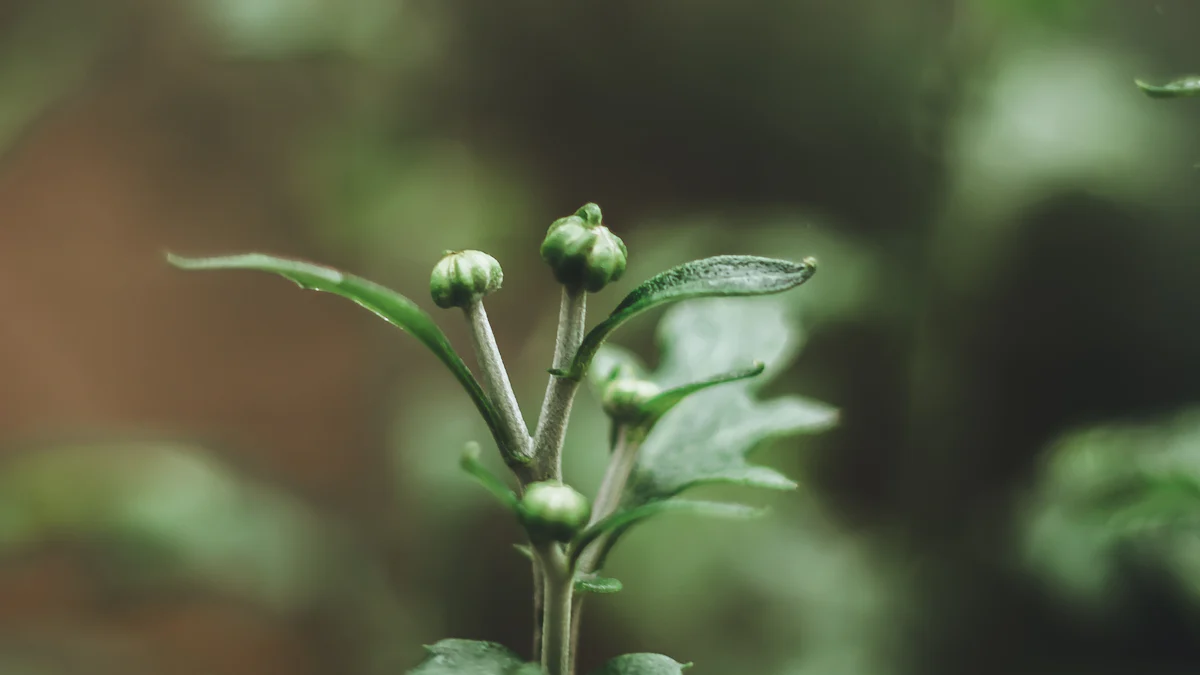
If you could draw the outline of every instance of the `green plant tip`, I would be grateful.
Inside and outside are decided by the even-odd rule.
[[[602,214],[599,206],[594,203],[588,203],[578,209],[575,215],[581,218],[590,226],[599,226],[602,222]]]
[[[465,307],[485,296],[500,289],[503,281],[503,271],[497,260],[484,252],[473,250],[447,252],[435,266],[431,275],[430,286],[431,295],[436,305],[444,309],[455,307]]]
[[[604,410],[614,421],[622,423],[635,423],[645,415],[645,405],[661,392],[661,387],[649,381],[630,378],[618,378],[607,385],[602,396],[602,405]]]
[[[600,208],[594,204],[587,204],[574,215],[558,219],[550,227],[541,248],[541,257],[551,268],[557,281],[569,288],[582,289],[588,292],[597,292],[612,282],[620,279],[626,269],[627,251],[624,242],[601,223]]]
[[[521,519],[534,542],[552,541],[567,542],[586,524],[591,514],[591,507],[586,497],[569,486],[553,481],[533,483],[527,488],[520,504]]]

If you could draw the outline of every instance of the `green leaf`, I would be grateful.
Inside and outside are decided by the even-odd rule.
[[[765,510],[738,504],[673,498],[649,503],[619,511],[590,526],[580,533],[572,543],[572,555],[578,555],[591,543],[606,533],[626,530],[641,521],[665,513],[680,513],[723,518],[745,519],[758,517],[766,514]]]
[[[427,655],[424,661],[414,669],[409,671],[409,675],[538,675],[544,672],[537,666],[524,661],[508,648],[496,643],[457,639],[446,639],[426,647]]]
[[[1188,76],[1163,85],[1155,85],[1139,80],[1135,80],[1136,85],[1148,96],[1152,98],[1175,98],[1200,96],[1200,76]]]
[[[642,409],[646,416],[643,423],[648,427],[652,426],[672,409],[690,395],[715,386],[752,378],[762,374],[766,365],[760,362],[755,364],[750,368],[715,376],[708,379],[672,388],[657,395],[645,404]]]
[[[479,461],[480,449],[479,444],[472,441],[468,443],[460,462],[461,468],[471,476],[498,499],[503,505],[517,512],[519,507],[519,498],[503,481],[492,473]]]
[[[507,446],[498,415],[478,382],[431,317],[405,296],[365,279],[328,267],[255,253],[208,258],[189,258],[168,254],[168,261],[174,266],[187,270],[253,270],[274,273],[289,279],[304,289],[329,292],[349,299],[403,330],[410,333],[434,353],[451,372],[467,392],[487,424],[501,451],[510,464],[524,464],[530,460]]]
[[[575,591],[580,593],[613,594],[623,590],[623,585],[618,579],[607,577],[601,577],[594,574],[578,573],[575,580]],[[514,545],[514,549],[524,557],[532,561],[534,556],[532,550],[528,545]]]
[[[1200,597],[1200,560],[1196,555],[1196,538],[1200,531],[1200,406],[1172,416],[1136,424],[1110,424],[1068,433],[1052,445],[1025,506],[1024,553],[1030,564],[1047,577],[1052,587],[1098,603],[1114,598],[1113,585],[1130,562],[1146,568],[1149,573],[1177,579],[1193,598]]]
[[[717,299],[679,305],[666,314],[658,330],[663,356],[661,366],[651,378],[665,390],[707,380],[755,359],[768,365],[765,375],[699,391],[681,401],[659,421],[642,446],[625,498],[627,504],[642,504],[672,497],[693,486],[711,483],[729,483],[776,489],[793,489],[797,484],[776,471],[748,463],[748,454],[768,439],[827,429],[837,421],[836,409],[795,395],[763,401],[755,393],[784,368],[799,349],[799,332],[780,302]]]
[[[800,263],[759,257],[725,255],[689,262],[666,271],[646,281],[625,297],[609,316],[586,335],[566,376],[575,380],[581,379],[586,373],[596,353],[611,333],[634,316],[660,305],[688,299],[723,296],[749,296],[779,293],[798,286],[812,277],[816,270],[816,259],[808,258]]]
[[[598,670],[593,672],[592,675],[681,675],[683,671],[691,667],[691,663],[682,664],[666,656],[657,654],[640,653],[624,655],[611,660]]]
[[[622,583],[618,580],[614,578],[594,576],[595,575],[580,575],[576,577],[575,586],[575,591],[581,593],[608,594],[614,594],[621,591],[623,587]]]

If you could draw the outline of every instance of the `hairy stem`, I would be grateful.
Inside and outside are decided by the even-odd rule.
[[[541,561],[545,580],[544,589],[545,609],[542,627],[541,662],[548,675],[570,675],[573,669],[571,646],[571,620],[574,579],[573,569],[559,547],[553,543],[538,548],[537,553]]]
[[[466,305],[463,310],[468,322],[478,362],[481,368],[487,393],[499,415],[510,444],[510,453],[527,461],[532,458],[531,439],[494,336],[492,328],[482,301],[477,300]]]
[[[533,442],[534,468],[534,480],[562,480],[561,458],[567,425],[575,394],[580,382],[551,374]],[[586,291],[564,287],[563,291],[553,368],[565,370],[569,367],[578,349],[584,334],[586,311]]]

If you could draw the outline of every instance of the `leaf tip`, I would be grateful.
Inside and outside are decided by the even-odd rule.
[[[167,250],[164,254],[165,260],[172,266],[181,269],[189,269],[193,268],[195,263],[194,259],[178,255]]]

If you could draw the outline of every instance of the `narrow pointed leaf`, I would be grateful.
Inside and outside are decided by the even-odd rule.
[[[590,331],[585,337],[566,376],[578,381],[585,375],[596,352],[612,332],[633,317],[654,307],[671,302],[702,297],[764,295],[782,292],[798,286],[812,277],[816,270],[816,260],[809,258],[800,263],[752,256],[737,256],[727,255],[692,261],[666,271],[645,282],[629,294],[606,319]]]
[[[614,578],[604,577],[600,577],[592,575],[581,575],[576,578],[575,585],[575,591],[581,593],[606,594],[614,594],[620,592],[623,588],[622,582]]]
[[[645,404],[642,409],[646,417],[642,423],[648,426],[652,426],[668,412],[690,395],[711,387],[752,378],[761,374],[765,369],[765,364],[757,363],[750,368],[720,375],[704,380],[670,389],[657,395]]]
[[[575,591],[579,593],[612,594],[622,591],[624,586],[618,579],[607,577],[602,577],[591,574],[580,573],[576,575],[575,586]],[[532,550],[528,545],[514,545],[514,549],[524,557],[532,561],[534,556]]]
[[[516,512],[518,508],[519,500],[515,493],[499,478],[487,469],[479,460],[480,448],[477,442],[469,442],[460,462],[461,468],[471,476],[498,499],[502,504]]]
[[[1163,85],[1155,85],[1139,80],[1135,81],[1136,85],[1148,96],[1152,98],[1175,98],[1200,96],[1200,76],[1188,76]]]
[[[681,513],[723,518],[744,519],[758,517],[765,514],[766,510],[739,504],[681,499],[667,499],[646,504],[617,512],[592,525],[578,535],[572,543],[573,554],[577,555],[592,542],[608,532],[623,531],[643,520],[666,513]]]
[[[524,661],[512,651],[502,645],[496,643],[459,639],[446,639],[426,647],[427,657],[414,669],[409,671],[409,675],[537,675],[545,672],[537,666]]]
[[[529,458],[516,455],[505,441],[498,415],[478,382],[431,317],[408,298],[376,283],[335,269],[301,261],[254,253],[209,258],[190,258],[168,254],[168,261],[174,266],[187,270],[252,270],[273,273],[288,279],[305,289],[329,292],[351,300],[392,324],[411,334],[434,353],[451,372],[470,396],[509,464],[525,464]]]
[[[658,654],[639,653],[624,655],[611,660],[598,670],[590,675],[680,675],[687,669],[691,667],[690,663],[680,663],[669,657]]]

